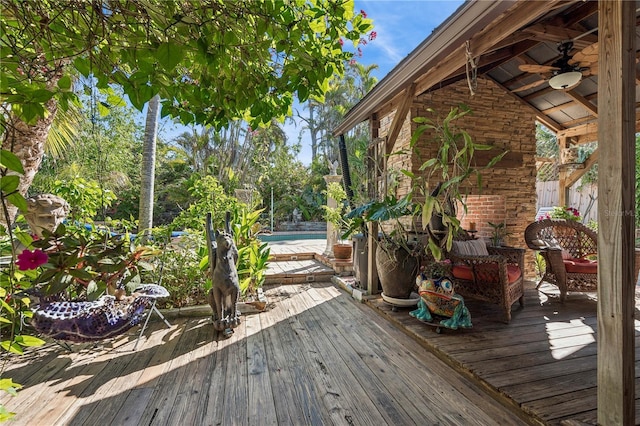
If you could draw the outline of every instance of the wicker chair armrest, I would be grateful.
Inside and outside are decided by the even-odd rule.
[[[550,263],[549,268],[552,271],[557,274],[559,273],[564,274],[566,273],[563,259],[562,254],[562,250],[559,248],[550,248],[539,251],[544,255],[545,260]]]

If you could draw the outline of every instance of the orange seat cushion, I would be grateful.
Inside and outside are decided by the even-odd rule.
[[[570,273],[593,274],[597,274],[597,261],[592,261],[585,259],[572,259],[568,260],[563,260],[564,265],[567,272]]]
[[[476,272],[477,277],[480,282],[498,282],[498,265],[494,263],[492,264],[477,265]],[[471,266],[460,264],[458,265],[454,265],[452,269],[452,273],[455,278],[471,281],[473,281],[473,274]],[[507,265],[508,284],[510,284],[514,282],[521,277],[521,269],[516,265]]]

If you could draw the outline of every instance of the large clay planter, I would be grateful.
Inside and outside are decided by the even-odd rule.
[[[340,260],[347,260],[351,259],[352,253],[352,244],[343,243],[333,244],[333,250],[334,258]]]
[[[404,299],[410,298],[411,293],[414,289],[419,266],[419,260],[415,256],[411,256],[405,248],[396,246],[391,246],[382,242],[378,246],[376,252],[376,267],[384,295],[391,298]]]

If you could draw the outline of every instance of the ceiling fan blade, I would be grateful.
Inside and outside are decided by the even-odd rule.
[[[524,91],[535,88],[546,83],[549,80],[545,79],[541,79],[529,84],[527,84],[518,88],[511,90],[515,93]]]
[[[568,62],[570,65],[579,64],[582,66],[590,66],[593,64],[597,64],[598,58],[598,44],[597,42],[589,46],[588,46],[575,54]]]
[[[560,68],[552,66],[541,65],[529,64],[524,64],[519,66],[519,69],[522,71],[532,73],[536,73],[540,74],[549,72],[557,70],[561,69]]]

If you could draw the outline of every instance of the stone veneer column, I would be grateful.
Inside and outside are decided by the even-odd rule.
[[[334,257],[333,249],[333,245],[338,242],[338,238],[337,231],[334,225],[327,220],[327,238],[326,236],[327,244],[323,255],[329,257]],[[339,183],[342,179],[342,175],[325,175],[324,178],[328,186],[331,183]],[[332,208],[337,207],[337,201],[327,195],[327,207]]]

